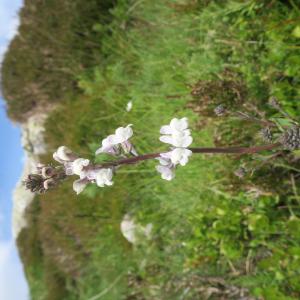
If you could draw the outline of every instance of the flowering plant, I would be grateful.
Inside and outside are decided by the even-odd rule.
[[[299,126],[295,124],[282,133],[275,143],[269,143],[265,145],[249,147],[200,148],[190,148],[193,141],[189,127],[188,120],[186,117],[180,119],[176,118],[172,119],[169,124],[161,127],[159,140],[171,147],[166,151],[139,155],[130,140],[133,135],[132,124],[122,127],[117,128],[114,133],[103,139],[100,147],[96,150],[95,155],[109,154],[113,160],[99,164],[94,164],[88,159],[82,158],[65,146],[60,146],[53,155],[54,160],[58,162],[59,166],[52,166],[38,165],[36,174],[30,174],[24,182],[27,188],[34,192],[44,193],[49,189],[55,187],[68,176],[77,175],[79,178],[74,181],[73,186],[74,191],[78,194],[82,192],[89,183],[93,183],[100,187],[109,186],[113,185],[113,177],[121,166],[137,163],[141,161],[152,159],[157,159],[159,163],[155,168],[161,175],[162,179],[169,181],[175,178],[175,171],[178,166],[185,166],[193,154],[202,153],[208,153],[215,154],[219,153],[228,154],[252,154],[262,151],[275,149],[283,145],[285,149],[292,150],[300,147],[300,133]],[[218,106],[215,111],[218,116],[225,114],[226,110],[224,106]],[[266,135],[270,134],[269,126],[261,131]],[[272,123],[268,121],[268,126]]]

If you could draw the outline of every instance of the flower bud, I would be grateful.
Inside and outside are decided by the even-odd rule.
[[[77,155],[68,148],[65,146],[60,146],[57,150],[53,155],[53,158],[60,163],[68,162],[69,161],[73,161],[77,159],[78,157]]]
[[[56,185],[56,181],[54,179],[50,178],[50,179],[45,180],[43,185],[45,190],[47,190],[55,186]]]
[[[53,167],[47,166],[45,168],[44,166],[41,170],[41,174],[44,178],[48,178],[52,177],[55,173],[55,171]]]

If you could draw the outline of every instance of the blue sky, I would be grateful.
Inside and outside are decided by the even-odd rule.
[[[20,144],[20,129],[16,126],[12,124],[6,115],[4,103],[0,96],[0,136],[1,140],[0,155],[0,248],[0,300],[22,300],[29,299],[28,292],[28,288],[24,276],[23,270],[18,255],[12,235],[11,226],[12,196],[12,192],[16,184],[20,177],[23,165],[22,159],[24,154]],[[0,61],[1,61],[11,39],[17,32],[18,23],[17,12],[22,4],[22,0],[0,0]]]

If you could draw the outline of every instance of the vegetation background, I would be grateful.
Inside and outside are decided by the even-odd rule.
[[[12,120],[23,122],[33,112],[48,107],[52,109],[46,124],[46,137],[49,153],[40,159],[45,163],[52,163],[52,153],[59,145],[66,145],[83,156],[91,158],[102,139],[117,127],[132,123],[135,133],[133,141],[140,154],[164,148],[158,139],[160,126],[176,116],[189,118],[195,146],[248,145],[261,143],[257,134],[260,126],[235,118],[217,118],[212,111],[221,102],[232,110],[247,110],[256,115],[262,112],[269,118],[278,115],[267,103],[271,96],[277,97],[286,111],[298,119],[300,110],[300,3],[296,0],[151,0],[26,0],[21,13],[20,33],[11,44],[2,66],[2,86]],[[280,151],[251,157],[194,155],[187,166],[176,171],[176,179],[171,182],[162,181],[154,168],[155,162],[147,162],[119,170],[113,187],[100,189],[92,186],[78,197],[72,192],[71,179],[58,189],[37,197],[27,211],[29,226],[19,234],[18,245],[30,286],[32,299],[58,300],[177,299],[246,299],[287,300],[300,298],[300,239],[299,152]],[[142,224],[153,223],[153,239],[131,246],[120,233],[120,223],[125,213],[130,213]],[[250,171],[241,179],[233,174],[241,165]],[[130,112],[125,111],[129,100],[134,106]]]

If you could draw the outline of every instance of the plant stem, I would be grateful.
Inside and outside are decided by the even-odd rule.
[[[189,148],[193,153],[214,154],[252,154],[267,150],[271,150],[277,148],[282,144],[276,143],[272,144],[258,146],[248,147],[226,147],[204,148]],[[114,167],[122,165],[133,164],[137,163],[141,161],[157,158],[160,156],[161,152],[156,153],[151,153],[134,157],[122,159],[93,166],[93,169]],[[162,152],[165,153],[167,152]]]

